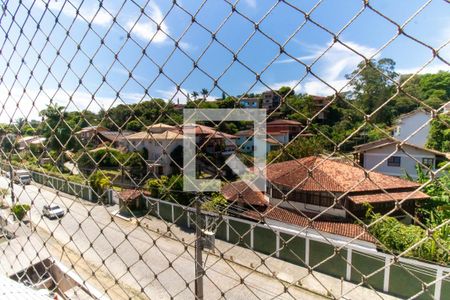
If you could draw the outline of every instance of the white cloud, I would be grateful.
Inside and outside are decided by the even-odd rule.
[[[257,6],[257,0],[245,0],[245,3],[249,6],[253,8],[256,8]]]
[[[66,16],[72,18],[77,18],[77,20],[85,20],[99,26],[108,26],[112,21],[112,17],[107,11],[102,8],[99,11],[97,7],[84,5],[81,6],[79,16],[76,12],[80,5],[79,1],[72,1],[68,2],[60,1],[48,1],[48,9],[52,11],[56,14],[60,12]],[[36,0],[35,7],[44,10],[47,3],[43,0]]]
[[[89,15],[90,14],[85,14],[84,17],[89,21],[93,20],[92,21],[94,24],[102,26],[106,26],[110,24],[112,22],[112,18],[110,14],[106,11],[102,9],[101,10],[100,9],[96,15],[93,11],[93,13]]]
[[[164,17],[160,9],[156,3],[150,2],[147,10],[151,19],[152,20],[148,19],[145,15],[141,16],[141,20],[136,23],[135,20],[129,20],[126,25],[127,29],[134,33],[138,37],[144,40],[148,41],[152,40],[152,42],[157,43],[161,43],[165,42],[168,38],[166,34],[169,34],[169,30],[166,24],[163,20]],[[159,31],[157,28],[157,24],[161,27]]]
[[[303,85],[299,84],[297,86],[298,80],[291,80],[287,81],[283,81],[270,84],[269,83],[269,87],[273,90],[277,90],[284,86],[288,87],[293,88],[296,93],[298,93],[302,91],[302,86]],[[252,92],[257,93],[261,93],[269,89],[265,86],[261,86]]]
[[[179,100],[180,103],[186,103],[188,92],[190,96],[192,94],[188,91],[184,89],[180,89],[178,92],[176,88],[171,88],[173,89],[165,90],[156,90],[156,97],[159,97],[166,100],[170,100],[175,103]]]
[[[296,58],[303,61],[311,63],[320,56],[320,59],[312,66],[312,71],[320,78],[338,91],[342,89],[347,84],[348,80],[345,79],[345,75],[350,73],[357,68],[358,64],[364,59],[361,56],[355,53],[356,52],[367,58],[371,58],[375,54],[377,49],[349,41],[342,41],[347,47],[340,43],[328,43],[325,47],[315,46],[308,47],[308,49],[314,49],[310,54]],[[317,95],[329,95],[335,91],[319,80],[310,75],[296,88],[296,92],[302,92]],[[290,81],[271,84],[275,88],[281,85],[293,86],[299,81],[294,80]],[[279,60],[278,63],[292,63],[297,62],[293,59]],[[331,47],[324,55],[323,53],[331,46]],[[348,48],[354,49],[354,52]],[[379,57],[376,54],[375,58]],[[288,84],[292,82],[294,84]]]

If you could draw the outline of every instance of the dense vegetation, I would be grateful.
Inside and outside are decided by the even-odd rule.
[[[447,170],[438,178],[426,186],[423,191],[431,197],[430,200],[419,202],[419,207],[417,210],[418,221],[416,225],[408,225],[404,224],[392,217],[372,213],[369,207],[367,215],[368,219],[367,224],[374,223],[370,228],[370,232],[379,240],[384,248],[395,253],[402,253],[406,251],[406,255],[446,264],[450,263],[450,258],[448,249],[450,249],[450,225],[445,223],[450,217],[450,196],[448,192],[450,189],[450,172]],[[425,183],[429,180],[428,174],[425,173],[420,166],[416,166],[419,176],[418,182]]]

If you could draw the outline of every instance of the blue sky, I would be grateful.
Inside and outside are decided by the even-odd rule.
[[[2,18],[0,72],[4,75],[0,88],[0,100],[3,105],[0,115],[0,123],[23,117],[36,120],[39,111],[52,101],[64,106],[69,110],[89,108],[94,111],[122,103],[134,103],[152,97],[185,101],[185,94],[207,88],[210,92],[210,98],[220,97],[223,90],[230,95],[265,91],[267,87],[278,88],[284,85],[295,87],[297,92],[326,95],[334,92],[310,73],[297,60],[311,66],[312,72],[337,90],[345,88],[345,74],[350,73],[362,59],[355,51],[366,57],[389,57],[397,61],[397,72],[406,73],[415,72],[424,66],[423,73],[450,69],[447,63],[433,58],[431,50],[404,35],[398,36],[396,25],[379,15],[378,11],[397,24],[409,23],[403,29],[408,35],[434,48],[441,48],[439,53],[446,61],[450,60],[450,5],[444,1],[370,1],[371,8],[363,8],[363,2],[355,0],[295,1],[243,0],[231,3],[221,0],[183,0],[174,5],[172,1],[104,1],[101,9],[97,0],[50,1],[47,9],[43,0],[23,0],[21,5],[16,1],[9,1],[6,13]],[[331,33],[338,34],[339,43],[334,43]],[[286,54],[280,54],[279,44],[284,45]],[[238,62],[233,62],[233,53],[237,53]],[[309,13],[310,21],[305,21],[304,13]],[[198,68],[193,69],[193,60],[198,62]],[[255,31],[254,23],[258,23],[260,31]],[[232,3],[236,3],[236,10],[232,12]],[[256,79],[255,74],[260,74],[260,83]],[[216,38],[212,40],[211,32],[216,33]],[[178,41],[179,49],[175,48],[174,41]],[[192,24],[192,14],[197,22]],[[214,78],[219,86],[214,88]]]

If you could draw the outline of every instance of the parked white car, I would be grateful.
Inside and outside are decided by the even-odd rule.
[[[50,219],[60,218],[64,216],[65,214],[65,210],[58,205],[56,204],[49,204],[51,205],[46,205],[44,206],[42,211],[43,215],[49,218]]]

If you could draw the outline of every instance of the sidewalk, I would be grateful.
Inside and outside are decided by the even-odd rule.
[[[348,299],[400,299],[393,296],[365,287],[346,281],[342,281],[337,278],[314,271],[309,275],[307,269],[267,255],[220,240],[216,239],[214,251],[204,250],[204,261],[206,262],[209,256],[222,257],[226,260],[255,271],[277,279],[283,282],[288,286],[294,285],[322,296],[339,299],[343,298]],[[184,243],[185,245],[194,246],[195,238],[195,234],[192,229],[179,227],[178,225],[169,223],[152,216],[131,220],[133,222],[139,221],[141,226],[151,231],[156,232],[162,235]]]

